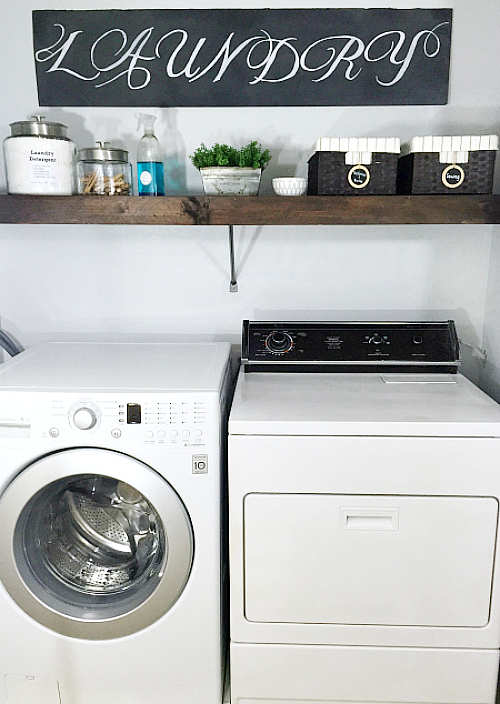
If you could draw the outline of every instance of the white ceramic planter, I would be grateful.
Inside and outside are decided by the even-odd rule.
[[[204,194],[207,195],[246,195],[257,196],[259,191],[260,181],[262,171],[260,168],[234,167],[205,167],[200,169]]]

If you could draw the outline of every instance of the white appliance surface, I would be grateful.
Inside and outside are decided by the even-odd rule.
[[[345,373],[241,373],[230,417],[230,434],[323,435],[471,435],[495,435],[500,421],[500,407],[462,375],[421,374]]]
[[[0,511],[3,532],[0,538],[0,618],[4,635],[0,648],[0,704],[96,704],[176,701],[221,704],[224,673],[221,591],[221,412],[226,394],[230,345],[222,343],[164,344],[50,343],[22,353],[0,366]],[[95,564],[77,572],[71,560],[98,538]],[[45,537],[67,537],[68,531],[57,531],[59,526],[71,526],[74,551]],[[115,557],[122,550],[124,568],[116,569],[102,557],[108,544]],[[102,487],[112,498],[111,504],[92,504],[93,492]],[[51,511],[65,505],[68,511],[52,518]],[[110,577],[122,580],[116,589]],[[107,532],[106,520],[115,532]]]
[[[500,570],[496,558],[500,491],[500,407],[462,375],[422,374],[241,372],[229,419],[229,518],[231,586],[231,683],[233,704],[362,702],[494,704],[500,643]]]
[[[224,343],[79,343],[54,342],[29,349],[0,366],[0,388],[30,388],[72,390],[87,390],[117,389],[121,390],[218,391],[220,383],[221,367],[226,364],[229,346]]]

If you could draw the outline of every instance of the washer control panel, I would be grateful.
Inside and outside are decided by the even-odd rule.
[[[300,371],[300,367],[313,368],[324,366],[381,366],[389,364],[400,366],[437,366],[456,367],[459,363],[459,345],[453,321],[437,322],[255,322],[246,320],[243,325],[242,348],[242,360],[246,370],[270,371],[279,367],[284,372],[288,366]]]
[[[88,396],[78,396],[71,392],[24,394],[8,392],[3,395],[0,410],[0,441],[23,440],[42,440],[85,444],[112,441],[125,446],[148,446],[152,448],[177,448],[214,446],[219,444],[219,401],[214,394],[156,394],[142,393],[132,394],[95,393]]]

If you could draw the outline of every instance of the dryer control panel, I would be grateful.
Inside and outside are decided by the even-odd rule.
[[[454,321],[435,322],[255,322],[246,320],[243,324],[242,347],[242,361],[246,371],[374,371],[382,368],[387,372],[392,366],[399,371],[406,370],[456,372],[459,364],[459,346]]]

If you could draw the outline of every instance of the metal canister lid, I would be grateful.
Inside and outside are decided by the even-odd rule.
[[[108,142],[102,142],[98,141],[96,147],[86,148],[79,150],[79,160],[84,161],[113,161],[128,162],[128,151],[118,148],[110,147]]]
[[[11,133],[12,136],[28,136],[49,137],[63,139],[67,139],[67,127],[61,123],[48,121],[44,121],[44,116],[32,116],[32,120],[14,122],[10,123]]]

